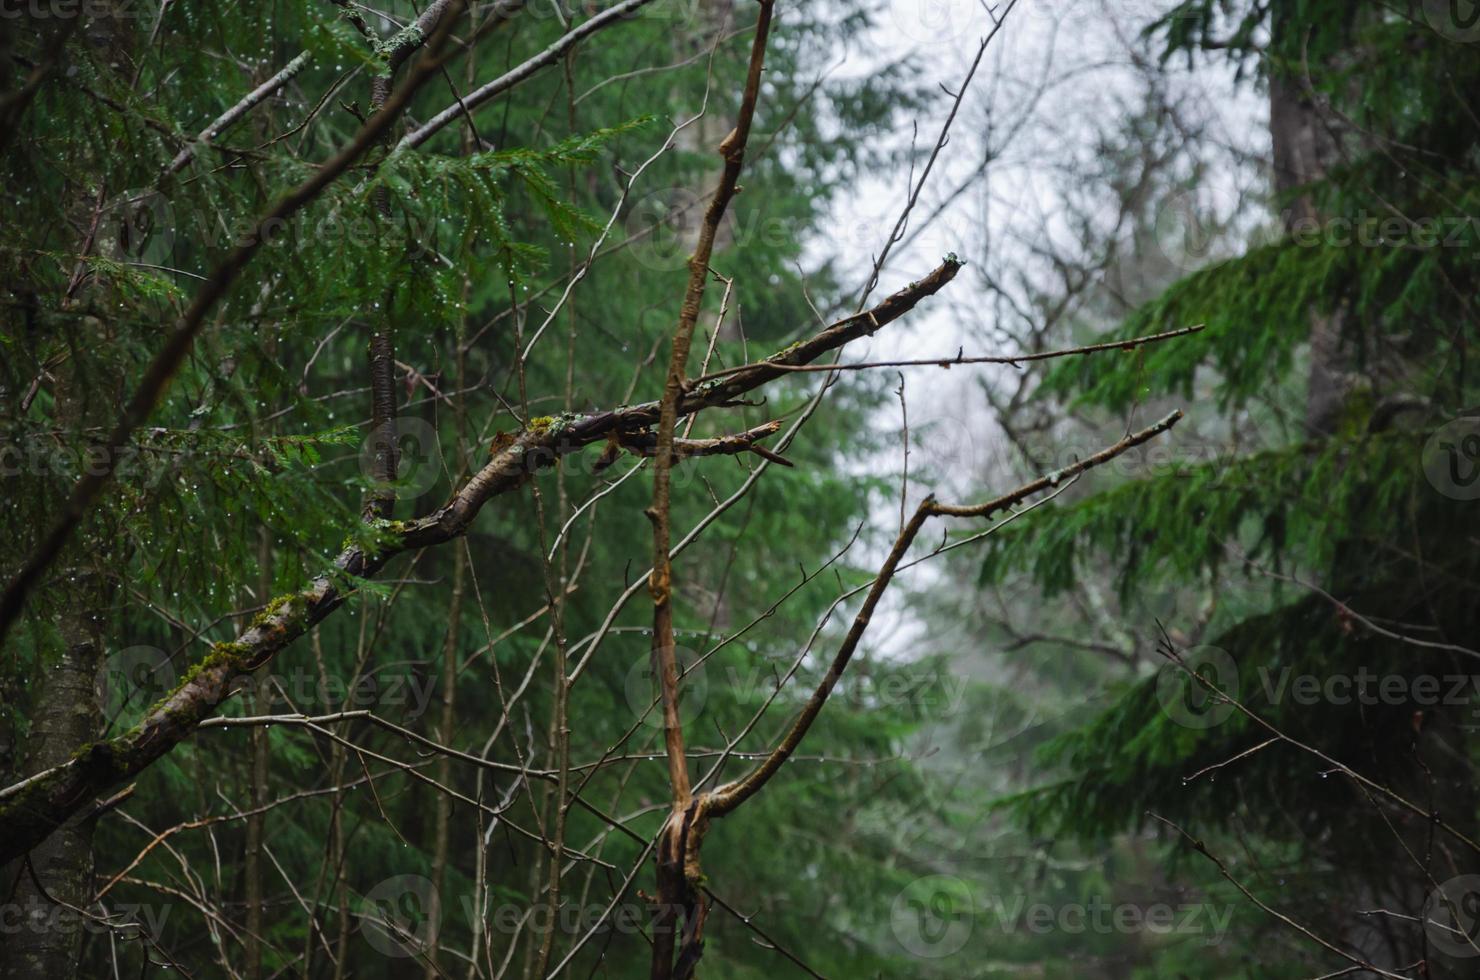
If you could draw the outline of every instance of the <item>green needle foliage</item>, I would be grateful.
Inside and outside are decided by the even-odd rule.
[[[6,783],[22,776],[73,625],[96,633],[102,715],[80,704],[88,740],[120,733],[278,596],[325,572],[341,548],[382,533],[359,518],[370,481],[366,344],[377,331],[394,336],[401,454],[393,522],[429,513],[488,458],[489,445],[527,425],[658,397],[695,228],[719,169],[715,149],[735,111],[753,16],[746,5],[659,0],[411,151],[379,147],[271,235],[210,318],[184,365],[9,637],[2,695]],[[58,518],[70,488],[199,283],[249,234],[258,216],[355,136],[394,35],[417,9],[273,1],[243,6],[131,3],[79,25],[5,145],[0,266],[8,297],[0,334],[7,576]],[[445,973],[528,971],[543,938],[544,829],[556,806],[549,782],[412,752],[399,734],[362,717],[348,722],[203,730],[139,777],[130,800],[98,823],[86,900],[107,886],[95,908],[161,910],[147,931],[82,937],[80,976],[171,963],[206,975],[397,976],[428,969],[424,951],[435,934]],[[569,583],[560,627],[575,661],[651,552],[645,473],[622,483],[556,534],[575,511],[638,461],[595,472],[596,446],[487,508],[466,540],[397,562],[223,704],[225,717],[362,711],[500,766],[553,769],[551,633],[542,554]],[[883,388],[850,381],[838,389],[788,456],[679,560],[679,641],[696,655],[718,647],[689,685],[701,773],[765,701],[839,584],[866,580],[858,548],[822,577],[817,566],[853,538],[875,483],[842,464],[869,442],[862,419]],[[797,266],[837,190],[888,160],[857,137],[917,103],[908,71],[894,65],[852,81],[826,77],[832,44],[869,24],[863,5],[790,6],[771,44],[757,131],[713,267],[734,284],[711,367],[754,360],[818,329],[813,307],[843,309],[847,290],[832,268]],[[765,842],[737,827],[715,832],[705,866],[718,892],[782,945],[835,976],[907,969],[908,957],[881,931],[878,895],[896,891],[889,853],[867,840],[876,809],[902,807],[922,779],[897,748],[919,719],[907,698],[880,705],[843,697],[750,819],[784,829]],[[620,885],[663,820],[662,726],[638,720],[651,698],[645,593],[639,590],[570,694],[571,762],[632,756],[595,774],[582,793],[639,839],[574,806],[565,835],[573,857],[554,945],[557,960],[614,900],[619,914],[573,961],[574,974],[647,975],[649,862],[629,889]],[[543,50],[591,6],[538,3],[493,28],[481,4],[482,34],[415,94],[405,119],[420,123],[467,91]],[[721,456],[684,463],[675,474],[674,527],[682,534],[745,482],[752,464]],[[714,910],[705,962],[712,977],[772,976],[781,961],[735,916]],[[809,376],[769,387],[766,404],[699,420],[697,439],[794,416],[818,390]],[[307,66],[208,145],[194,134],[303,52]],[[761,751],[822,670],[814,653],[741,751]],[[592,249],[599,256],[521,366],[519,357]],[[23,66],[43,63],[56,25],[13,44]],[[831,847],[838,812],[855,813],[861,847]],[[694,346],[708,349],[723,287],[714,286]],[[862,658],[876,680],[910,670]]]
[[[1480,267],[1480,131],[1468,93],[1480,86],[1480,58],[1441,4],[1231,3],[1196,0],[1179,5],[1151,29],[1167,56],[1233,58],[1243,84],[1268,88],[1273,77],[1300,94],[1337,134],[1337,150],[1325,172],[1275,198],[1285,217],[1279,232],[1257,235],[1241,253],[1190,273],[1125,318],[1109,337],[1128,338],[1201,322],[1207,329],[1185,340],[1115,357],[1065,360],[1046,373],[1037,397],[1085,411],[1139,415],[1145,402],[1195,400],[1205,406],[1203,432],[1260,419],[1256,444],[1225,450],[1209,435],[1178,431],[1171,454],[1054,509],[1050,519],[1018,522],[987,541],[981,580],[995,585],[1025,574],[1047,595],[1058,595],[1107,564],[1124,608],[1151,610],[1166,592],[1209,597],[1203,617],[1161,612],[1167,644],[1259,721],[1172,663],[1117,687],[1095,716],[1046,741],[1036,757],[1054,775],[1001,801],[1035,834],[1103,843],[1128,830],[1168,832],[1177,869],[1227,890],[1216,870],[1150,814],[1172,820],[1226,861],[1234,878],[1271,905],[1356,955],[1393,970],[1423,960],[1430,976],[1464,976],[1473,962],[1434,942],[1422,919],[1442,883],[1480,868],[1473,842],[1480,813],[1474,789],[1477,631],[1475,503],[1465,491],[1480,461],[1464,440],[1479,392],[1472,361]],[[1298,404],[1317,361],[1344,376],[1340,411],[1315,429]],[[1252,975],[1278,975],[1280,955],[1254,941],[1245,948]],[[1352,965],[1307,944],[1284,962],[1335,969]],[[1341,325],[1338,350],[1313,349],[1311,325],[1323,319]]]

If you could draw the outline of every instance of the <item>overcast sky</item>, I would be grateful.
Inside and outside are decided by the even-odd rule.
[[[1033,249],[1076,244],[1060,217],[1066,198],[1083,190],[1069,175],[1094,157],[1097,132],[1137,103],[1141,90],[1128,53],[1140,31],[1173,5],[1161,0],[1019,0],[992,40],[914,215],[912,240],[893,251],[874,296],[880,298],[937,265],[950,251],[977,265],[991,247],[994,266],[1026,267]],[[911,486],[911,505],[931,489],[966,502],[1009,489],[1007,473],[992,479],[993,460],[1002,452],[1000,435],[977,384],[993,367],[905,369],[914,472],[932,466],[955,476]],[[938,95],[918,121],[918,145],[933,146],[956,92],[993,22],[978,0],[889,0],[872,35],[838,51],[839,76],[867,75],[908,46],[913,60]],[[868,342],[849,347],[847,361],[1013,352],[1015,348],[1001,335],[981,286],[964,272],[943,295]],[[901,171],[871,175],[836,200],[826,234],[811,244],[814,261],[834,256],[861,285],[903,206],[911,174]],[[1227,66],[1203,66],[1173,79],[1192,100],[1193,112],[1225,145],[1260,156],[1265,152],[1264,104],[1255,94],[1236,89]],[[905,654],[922,630],[891,592],[893,610],[878,618],[874,647]],[[1238,186],[1248,175],[1229,173],[1221,187],[1216,175],[1199,206],[1225,213],[1238,206]],[[1000,144],[1003,133],[1014,133],[984,176],[970,179],[981,164],[989,130]],[[874,421],[881,434],[901,431],[899,405],[887,404]],[[898,450],[863,467],[875,473],[900,470]],[[951,207],[922,230],[920,220],[963,184]],[[898,499],[876,517],[882,530],[898,520]],[[902,128],[884,136],[909,144],[912,131]],[[1105,200],[1106,220],[1114,214],[1114,200]],[[1009,4],[1002,0],[995,7],[999,17]],[[939,574],[926,566],[912,575]]]

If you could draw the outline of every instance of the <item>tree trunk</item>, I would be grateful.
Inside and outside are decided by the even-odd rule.
[[[1324,178],[1339,152],[1334,116],[1322,112],[1305,91],[1302,79],[1285,73],[1283,67],[1272,65],[1269,77],[1270,117],[1275,188],[1284,200],[1298,188]],[[1345,312],[1339,309],[1328,313],[1311,311],[1309,341],[1310,355],[1305,424],[1310,435],[1318,437],[1330,434],[1339,421],[1349,388],[1349,360],[1343,352],[1343,335],[1347,326]],[[1323,224],[1325,219],[1309,192],[1300,194],[1283,210],[1286,231],[1295,231],[1298,225]]]
[[[441,676],[442,709],[437,730],[437,740],[444,745],[452,745],[455,719],[455,691],[457,676],[459,626],[463,596],[466,554],[463,548],[455,548],[453,554],[453,585],[449,605],[449,623],[444,643]],[[425,976],[427,980],[434,980],[442,974],[439,964],[439,948],[445,911],[442,895],[445,886],[450,837],[449,833],[452,814],[452,798],[446,793],[437,793],[436,798],[432,871],[431,908],[429,912],[428,956]],[[451,786],[453,778],[450,757],[444,754],[439,757],[435,779],[444,786]]]
[[[98,683],[103,657],[103,610],[115,587],[95,570],[110,565],[109,556],[96,548],[57,572],[55,589],[62,595],[56,627],[61,649],[47,651],[48,642],[41,640],[43,674],[37,698],[33,723],[26,739],[26,760],[21,776],[32,775],[69,761],[72,754],[98,737],[101,727]],[[58,980],[75,976],[84,932],[81,911],[92,904],[93,834],[99,810],[86,806],[7,869],[0,882],[25,923],[0,944],[0,978],[7,980]],[[54,391],[56,420],[65,431],[78,432],[108,412],[109,394],[95,389],[74,357],[59,373]],[[103,332],[104,324],[86,317],[83,330]]]
[[[92,897],[94,815],[86,812],[68,821],[29,853],[29,858],[14,862],[5,878],[10,903],[21,918],[18,929],[8,934],[0,948],[0,976],[8,980],[58,980],[76,976],[83,932],[81,916],[72,910],[88,907]],[[60,624],[63,645],[56,663],[45,674],[34,721],[28,740],[29,749],[24,775],[33,774],[66,761],[77,746],[89,743],[98,734],[100,719],[95,685],[101,658],[101,641],[93,611],[100,605],[96,582],[75,571],[62,571],[65,579],[75,575],[79,584]]]

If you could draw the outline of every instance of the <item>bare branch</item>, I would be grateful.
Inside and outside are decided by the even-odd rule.
[[[185,167],[195,156],[198,148],[209,145],[214,139],[241,119],[256,106],[277,92],[302,71],[312,61],[309,52],[302,52],[294,58],[282,69],[212,121],[187,146],[182,149],[164,170],[161,179],[171,176]]]
[[[722,816],[732,812],[762,788],[795,751],[818,716],[857,648],[878,604],[915,537],[931,517],[984,518],[1009,509],[1029,498],[1108,461],[1170,429],[1183,415],[1176,410],[1157,423],[1130,435],[1084,460],[1076,462],[1002,496],[981,504],[962,506],[940,504],[931,496],[921,503],[892,548],[826,674],[787,733],[765,761],[740,778],[718,788],[709,796],[706,808],[709,815]]]
[[[695,892],[699,883],[698,855],[703,826],[692,826],[689,808],[692,794],[679,709],[679,679],[673,624],[670,504],[671,472],[676,454],[675,437],[681,402],[685,392],[688,356],[710,274],[709,265],[718,229],[737,189],[758,97],[773,9],[773,0],[761,0],[738,117],[734,128],[717,148],[724,162],[718,188],[706,210],[695,248],[688,261],[689,277],[674,335],[654,443],[654,481],[652,503],[647,513],[653,527],[653,566],[648,583],[653,605],[652,657],[661,692],[665,743],[673,809],[658,843],[658,905],[654,917],[653,979],[663,980],[672,975],[687,979],[702,954],[706,904]],[[684,911],[683,940],[674,966],[675,932],[680,908]]]
[[[1148,811],[1149,816],[1176,831],[1198,852],[1214,864],[1222,876],[1260,909],[1329,951],[1352,963],[1356,969],[1370,971],[1376,975],[1394,980],[1406,980],[1403,974],[1392,973],[1344,950],[1318,935],[1305,926],[1263,902],[1242,883],[1232,876],[1225,864],[1211,852],[1201,840],[1194,838],[1177,824],[1153,812]]]

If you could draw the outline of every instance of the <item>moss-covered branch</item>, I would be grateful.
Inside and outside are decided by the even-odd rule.
[[[277,598],[235,640],[218,644],[135,727],[115,737],[79,748],[66,764],[0,791],[0,865],[25,853],[100,794],[137,775],[187,737],[229,695],[233,679],[257,669],[343,603],[356,580],[374,577],[396,554],[451,541],[464,533],[488,499],[518,489],[535,473],[553,466],[560,458],[615,434],[644,432],[658,421],[657,401],[594,414],[553,420],[499,441],[489,461],[436,512],[417,521],[381,521],[374,543],[348,542],[329,570],[300,591]],[[962,264],[949,258],[935,270],[864,312],[833,324],[787,354],[787,363],[805,363],[892,322],[952,281]],[[724,404],[787,373],[760,363],[705,390],[686,392],[678,404],[681,416]]]

